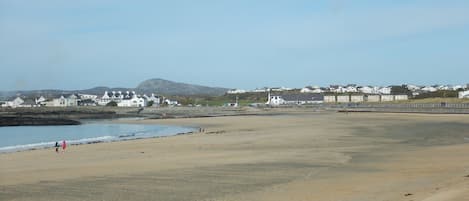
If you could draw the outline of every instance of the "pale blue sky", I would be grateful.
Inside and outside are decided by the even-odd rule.
[[[61,0],[0,0],[0,65],[1,69],[0,90],[42,89],[47,88],[72,89],[84,89],[96,86],[133,87],[145,79],[158,78],[203,85],[250,89],[267,86],[301,87],[307,85],[321,85],[355,83],[360,84],[384,85],[405,83],[426,84],[469,84],[469,1],[465,0],[379,0],[328,0],[264,0],[196,1],[190,0],[142,1],[92,0],[69,1]]]

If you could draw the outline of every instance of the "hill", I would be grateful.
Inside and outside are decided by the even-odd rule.
[[[171,81],[162,79],[149,79],[141,83],[135,88],[126,88],[122,87],[116,88],[111,88],[102,86],[89,89],[81,90],[66,90],[54,89],[40,90],[18,91],[10,91],[0,92],[0,100],[4,100],[19,95],[29,97],[36,97],[40,96],[51,97],[59,96],[62,94],[67,94],[76,93],[87,94],[102,95],[106,91],[135,91],[138,93],[144,93],[148,94],[155,93],[159,95],[166,95],[189,96],[199,95],[204,96],[219,96],[224,94],[230,89],[223,88],[202,86],[176,82]]]
[[[139,84],[135,90],[140,93],[153,93],[157,92],[158,94],[173,95],[204,95],[217,96],[225,94],[229,89],[225,88],[211,87],[197,85],[175,82],[162,79],[151,79],[143,82]]]

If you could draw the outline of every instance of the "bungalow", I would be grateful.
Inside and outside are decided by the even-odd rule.
[[[48,100],[43,96],[41,96],[35,99],[35,103],[38,105],[42,105],[43,101],[44,102]]]
[[[8,101],[6,101],[3,105],[3,107],[10,107],[14,108],[19,107],[25,102],[21,97],[16,97],[15,99]]]
[[[361,87],[358,87],[357,90],[362,93],[367,94],[376,94],[377,90],[373,87],[365,86]]]
[[[67,96],[63,95],[62,95],[58,98],[54,98],[50,101],[43,101],[42,104],[48,107],[73,107],[78,106],[79,99],[78,96],[79,95],[73,94]]]
[[[82,99],[78,101],[78,106],[97,106],[97,102],[91,99]]]
[[[227,90],[227,94],[241,94],[246,93],[246,90],[237,89],[233,89],[228,91]]]
[[[179,102],[175,100],[166,99],[165,98],[163,102],[168,105],[173,106],[179,105]]]
[[[434,87],[428,86],[427,87],[423,87],[421,90],[424,92],[436,92],[438,89]]]
[[[117,104],[118,107],[146,107],[147,105],[147,100],[142,97],[138,97],[137,95],[133,95],[131,98],[127,97],[121,100]]]
[[[98,96],[97,95],[85,94],[78,94],[79,98],[82,100],[91,100],[95,101],[96,100]]]
[[[35,100],[31,99],[25,99],[23,103],[22,103],[17,107],[38,107],[41,106],[37,104]]]
[[[324,90],[317,86],[308,86],[303,88],[299,91],[302,93],[323,93],[324,91]]]
[[[148,96],[144,94],[143,97],[144,98],[146,99],[148,103],[151,102],[153,103],[152,106],[157,107],[159,107],[161,103],[161,99],[158,95],[157,97],[153,92],[149,98]]]
[[[391,87],[383,87],[379,89],[378,92],[380,94],[388,94],[386,95],[391,94]]]
[[[350,93],[354,93],[358,92],[358,90],[356,86],[357,85],[349,85],[345,88],[345,92]]]
[[[278,95],[273,95],[269,94],[267,104],[271,106],[288,105],[295,105],[314,104],[323,103],[324,101],[324,95],[320,94],[304,93],[294,93],[290,94]]]
[[[458,98],[462,99],[465,98],[469,98],[469,90],[465,91],[460,91],[458,97]]]
[[[407,86],[406,84],[407,89],[413,92],[421,89],[423,87],[420,87],[416,85],[412,85],[408,84]]]

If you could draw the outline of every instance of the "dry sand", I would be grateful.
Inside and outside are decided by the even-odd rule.
[[[0,155],[0,200],[200,200],[261,200],[295,201],[300,200],[349,201],[422,200],[427,201],[448,200],[452,201],[469,199],[469,167],[469,143],[463,137],[469,137],[469,116],[453,115],[370,114],[350,114],[298,112],[272,116],[251,116],[133,121],[135,123],[198,126],[205,128],[205,132],[171,137],[108,143],[73,146],[64,154],[56,154],[53,149],[28,151]]]

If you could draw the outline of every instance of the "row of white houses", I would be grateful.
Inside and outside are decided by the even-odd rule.
[[[408,95],[384,95],[380,94],[374,95],[375,94],[361,95],[325,95],[317,93],[294,93],[281,95],[277,95],[269,93],[268,100],[266,104],[271,106],[290,105],[318,104],[323,103],[353,103],[376,102],[384,102],[399,101],[408,100]]]
[[[469,98],[469,90],[465,91],[460,91],[458,95],[458,98],[462,99],[465,98]]]
[[[408,100],[408,95],[379,95],[370,94],[366,95],[328,95],[324,96],[324,102],[327,103],[353,103],[372,102],[382,102],[401,101]]]
[[[359,86],[355,84],[351,84],[347,85],[331,85],[327,87],[313,86],[307,86],[300,89],[296,89],[283,87],[278,87],[270,88],[266,87],[259,89],[251,90],[233,89],[226,92],[229,94],[241,94],[251,92],[270,92],[268,91],[277,92],[290,91],[294,90],[298,90],[302,93],[353,93],[376,94],[382,94],[387,95],[391,94],[392,87],[388,86],[387,87],[373,86]],[[434,92],[443,90],[452,91],[469,90],[469,84],[463,85],[442,85],[422,86],[407,84],[402,86],[408,89],[415,96],[420,94]]]
[[[109,92],[105,91],[103,96],[100,97],[96,95],[84,94],[76,94],[62,95],[56,98],[47,99],[42,96],[34,99],[29,99],[22,97],[17,97],[13,99],[8,101],[0,102],[0,107],[9,107],[13,108],[22,107],[39,107],[43,106],[48,107],[65,107],[88,106],[105,106],[112,102],[116,103],[118,107],[147,107],[151,101],[153,106],[157,107],[164,103],[168,105],[178,105],[177,101],[172,100],[152,94],[149,97],[145,94],[139,95],[134,92],[130,92],[128,91],[124,93],[120,92]]]

